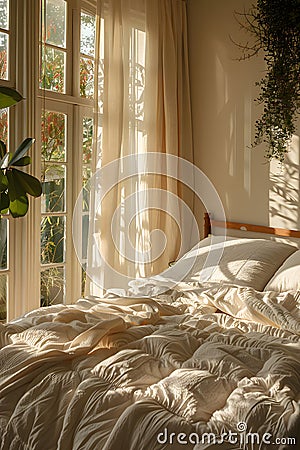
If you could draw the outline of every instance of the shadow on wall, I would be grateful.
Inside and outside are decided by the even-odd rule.
[[[290,229],[300,229],[300,218],[299,203],[300,199],[299,192],[300,178],[299,155],[300,150],[299,145],[300,141],[299,136],[294,135],[292,141],[290,151],[286,154],[285,163],[281,165],[276,161],[271,161],[270,165],[269,188],[269,222],[270,226],[278,227],[282,227]]]
[[[245,61],[238,61],[240,50],[231,40],[230,35],[237,42],[246,40],[235,19],[234,12],[251,6],[252,0],[228,0],[224,3],[217,0],[188,0],[190,75],[195,163],[210,179],[219,193],[228,219],[234,221],[243,221],[267,225],[269,220],[269,168],[264,158],[263,148],[250,149],[254,136],[254,124],[260,115],[261,109],[254,100],[259,92],[254,83],[260,79],[265,68],[263,58],[260,57]]]
[[[241,55],[240,49],[232,42],[231,38],[236,42],[246,42],[248,38],[240,28],[235,19],[233,12],[251,8],[253,0],[188,0],[189,59],[195,163],[211,180],[220,196],[225,209],[228,220],[295,229],[300,229],[299,197],[299,137],[294,135],[291,150],[287,155],[285,164],[280,167],[276,161],[268,162],[264,157],[265,149],[263,144],[251,149],[255,131],[255,122],[261,115],[263,107],[253,100],[258,96],[259,90],[255,83],[263,77],[265,72],[265,65],[262,54],[245,61],[238,60]],[[300,119],[296,128],[300,129]]]

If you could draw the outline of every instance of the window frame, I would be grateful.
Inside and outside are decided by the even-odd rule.
[[[66,80],[65,93],[61,93],[49,90],[41,89],[38,81],[37,99],[36,130],[38,153],[41,156],[41,115],[44,108],[53,111],[66,113],[68,117],[67,131],[68,147],[72,149],[72,153],[67,151],[67,160],[69,175],[67,172],[66,191],[66,204],[67,214],[61,214],[66,216],[66,255],[64,264],[56,264],[60,267],[64,265],[66,270],[65,275],[66,282],[65,289],[65,304],[72,304],[76,298],[81,298],[82,269],[75,250],[72,239],[72,214],[77,199],[82,187],[82,158],[81,154],[82,128],[82,118],[87,115],[93,118],[95,124],[94,113],[94,99],[90,99],[80,96],[80,23],[81,11],[95,15],[97,6],[85,1],[73,0],[67,0],[67,36],[66,47],[67,51],[66,68]],[[37,163],[38,177],[41,173],[41,157]],[[52,215],[40,213],[40,217],[50,215]],[[55,265],[50,264],[46,267],[54,267]],[[40,283],[40,272],[39,274],[39,285]]]

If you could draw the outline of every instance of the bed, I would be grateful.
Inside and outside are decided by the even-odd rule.
[[[131,283],[127,296],[108,295],[103,298],[80,299],[72,306],[57,305],[33,311],[14,321],[0,326],[0,450],[7,450],[81,450],[98,449],[102,450],[215,449],[287,449],[300,447],[300,342],[300,251],[295,244],[262,239],[218,237],[207,237],[161,275]],[[206,216],[206,226],[217,225]],[[237,228],[246,228],[247,224],[236,224]]]

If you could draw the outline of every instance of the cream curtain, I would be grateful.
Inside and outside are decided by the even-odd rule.
[[[88,263],[88,275],[92,282],[88,284],[88,293],[96,295],[109,288],[126,288],[129,279],[148,276],[160,272],[193,244],[192,225],[186,218],[186,210],[182,205],[181,198],[193,209],[193,193],[181,184],[176,159],[160,158],[169,154],[193,162],[188,63],[186,5],[183,0],[107,0],[98,2],[98,17],[102,19],[98,42],[99,53],[98,94],[97,100],[98,146],[96,166],[101,168],[93,179],[92,187],[93,197],[89,236]],[[166,176],[170,163],[175,177]]]

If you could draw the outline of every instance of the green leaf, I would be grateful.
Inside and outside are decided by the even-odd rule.
[[[15,171],[13,170],[7,170],[6,174],[8,182],[8,192],[10,200],[12,201],[19,197],[21,195],[22,195],[26,194],[25,190],[17,183],[16,182],[16,178],[13,173]]]
[[[29,204],[28,198],[26,194],[23,196],[21,196],[17,198],[13,201],[10,200],[9,206],[9,210],[13,218],[16,218],[25,216],[28,210]]]
[[[1,139],[0,141],[0,158],[2,159],[5,155],[7,150],[6,149],[6,145]]]
[[[29,156],[24,156],[14,163],[13,162],[13,166],[26,166],[30,164],[31,162],[31,157]]]
[[[8,182],[7,178],[3,172],[4,171],[0,170],[0,189],[1,193],[6,190],[8,186]]]
[[[25,192],[35,197],[39,197],[41,195],[42,191],[42,187],[40,181],[36,178],[26,173],[16,169],[12,169],[11,171],[15,179],[15,185]]]
[[[9,210],[14,218],[25,216],[28,210],[28,198],[25,191],[21,188],[19,184],[15,182],[15,178],[12,171],[7,171],[8,187],[8,194],[10,202],[9,205]]]
[[[35,139],[31,138],[26,138],[20,145],[16,150],[11,159],[9,162],[8,166],[12,166],[13,165],[23,157],[27,152],[33,143],[34,143]]]
[[[9,160],[11,156],[11,153],[7,152],[3,157],[0,162],[0,167],[1,169],[5,169],[7,168],[9,164]]]
[[[9,198],[8,194],[3,192],[1,193],[0,194],[0,210],[1,214],[3,214],[7,213],[9,206],[10,201]]]
[[[1,109],[12,106],[22,100],[24,98],[14,89],[9,87],[1,86],[0,87],[0,109]]]

